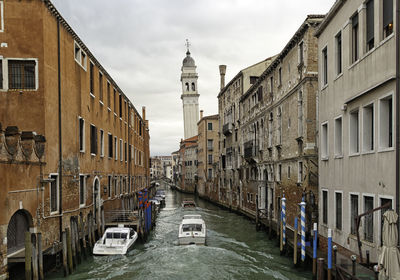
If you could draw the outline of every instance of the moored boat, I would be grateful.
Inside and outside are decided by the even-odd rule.
[[[204,221],[201,217],[201,215],[184,215],[181,223],[179,227],[179,232],[178,237],[180,245],[188,245],[192,244],[201,245],[205,245],[206,239],[206,226]]]
[[[185,208],[195,208],[196,206],[195,202],[192,200],[191,200],[185,199],[187,200],[183,200],[182,203],[182,207]]]
[[[132,246],[138,238],[138,234],[131,228],[123,227],[123,225],[119,225],[118,227],[107,228],[102,238],[96,242],[93,251],[93,255],[119,255],[119,254],[123,255],[127,253],[127,252]]]

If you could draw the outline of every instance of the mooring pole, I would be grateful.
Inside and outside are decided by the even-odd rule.
[[[317,223],[314,223],[314,230],[313,247],[313,278],[314,280],[317,276],[317,242],[318,236]]]
[[[298,217],[295,217],[294,224],[294,235],[293,254],[293,260],[295,267],[297,264],[297,255],[298,247],[297,243],[298,233]]]
[[[328,252],[327,259],[328,263],[327,265],[328,269],[327,274],[328,272],[328,280],[331,280],[332,274],[331,269],[332,271],[332,229],[328,229]]]

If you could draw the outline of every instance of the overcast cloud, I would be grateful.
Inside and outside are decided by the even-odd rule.
[[[151,155],[167,155],[179,148],[179,142],[183,135],[183,120],[180,77],[182,62],[186,52],[185,43],[186,37],[190,40],[192,57],[195,59],[199,76],[198,85],[200,96],[200,109],[204,110],[205,115],[218,114],[217,97],[219,89],[219,74],[218,65],[227,64],[226,82],[230,81],[240,70],[246,67],[278,53],[286,44],[304,20],[308,14],[326,14],[335,0],[143,0],[52,0],[55,6],[125,93],[132,101],[140,113],[142,106],[146,106],[147,115],[150,125]]]

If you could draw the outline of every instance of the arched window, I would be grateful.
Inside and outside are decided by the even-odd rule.
[[[189,91],[189,83],[185,83],[186,89],[186,91]]]
[[[193,91],[197,90],[195,88],[195,84],[196,83],[192,82],[192,91]]]
[[[278,144],[281,144],[282,142],[282,110],[280,106],[278,109],[277,117],[278,115]]]

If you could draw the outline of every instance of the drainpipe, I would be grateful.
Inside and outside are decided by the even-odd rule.
[[[400,127],[399,123],[400,117],[400,92],[399,94],[400,88],[400,70],[399,65],[400,61],[399,60],[400,56],[399,52],[400,44],[400,30],[399,26],[400,20],[399,21],[400,14],[400,10],[399,1],[395,1],[396,5],[396,20],[395,29],[396,35],[395,33],[396,42],[395,47],[396,45],[396,94],[395,103],[396,121],[395,119],[396,127],[396,148],[395,146],[396,154],[396,196],[395,200],[396,206],[396,212],[400,214],[400,205],[399,201],[400,189],[400,176],[399,172],[400,164],[400,133],[399,129]],[[398,223],[398,229],[400,232],[400,223]]]
[[[62,224],[63,221],[62,216],[62,161],[62,118],[61,109],[61,69],[60,62],[61,64],[60,51],[60,23],[58,19],[57,21],[57,45],[58,67],[58,118],[59,134],[58,132],[59,142],[59,214],[60,212],[59,221],[60,241],[62,241],[62,233],[63,229]]]
[[[129,195],[131,195],[132,191],[132,187],[133,187],[131,183],[132,182],[131,177],[131,156],[133,144],[131,147],[130,140],[130,134],[131,130],[130,125],[131,124],[130,119],[130,111],[131,109],[128,102],[128,147],[127,147],[130,152],[129,154],[128,152],[128,173],[129,183],[128,183],[130,187],[130,191]]]

